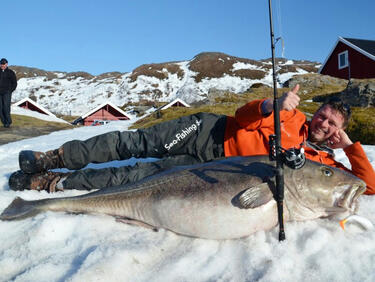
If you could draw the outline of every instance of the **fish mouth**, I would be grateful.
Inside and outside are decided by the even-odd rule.
[[[366,190],[366,186],[364,182],[361,182],[363,183],[351,185],[351,189],[347,189],[346,193],[344,193],[342,197],[337,200],[337,206],[345,209],[352,214],[356,212],[358,208],[358,202],[359,196],[363,194]]]

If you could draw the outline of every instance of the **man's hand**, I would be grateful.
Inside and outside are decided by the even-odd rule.
[[[281,110],[285,110],[290,111],[295,109],[299,104],[300,98],[297,94],[297,93],[299,90],[299,84],[297,84],[292,90],[288,92],[283,94],[279,101],[280,109]]]
[[[349,137],[343,129],[338,129],[328,140],[328,146],[333,149],[344,149],[349,146],[353,144]]]
[[[296,94],[299,90],[299,84],[297,84],[292,90],[288,92],[283,94],[279,99],[279,110],[286,110],[288,111],[293,110],[299,105],[300,97]],[[262,109],[264,115],[270,114],[273,110],[273,101],[272,99],[268,99],[263,102]]]

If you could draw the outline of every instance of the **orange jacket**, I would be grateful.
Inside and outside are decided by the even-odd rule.
[[[227,117],[226,130],[225,129],[224,148],[225,156],[239,156],[260,155],[269,154],[269,135],[274,134],[274,117],[272,113],[266,117],[262,115],[261,106],[265,99],[250,102],[237,110],[234,117]],[[319,151],[307,146],[303,146],[305,151],[306,158],[331,166],[340,168],[350,172],[365,181],[367,188],[365,194],[375,194],[375,172],[364,151],[359,141],[344,149],[353,169],[351,171],[339,162],[335,161],[333,156],[327,152],[323,151]],[[288,111],[282,110],[280,114],[281,146],[286,149],[298,146],[307,140],[308,132],[308,123],[304,114],[298,110]]]

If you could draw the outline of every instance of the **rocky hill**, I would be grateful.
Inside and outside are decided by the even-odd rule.
[[[11,98],[13,103],[28,96],[55,114],[66,115],[81,115],[94,108],[104,102],[109,101],[121,107],[145,101],[168,102],[178,97],[189,103],[200,101],[205,99],[212,89],[228,91],[235,93],[243,93],[255,85],[265,85],[272,86],[272,65],[270,59],[259,61],[231,56],[223,53],[199,53],[190,61],[169,62],[156,64],[145,64],[140,66],[128,73],[111,72],[95,76],[85,72],[75,72],[69,73],[56,71],[52,72],[29,67],[11,66],[16,72],[18,80],[18,87]],[[316,73],[321,63],[306,61],[296,61],[284,59],[277,59],[278,80],[280,85],[287,81],[296,74]]]

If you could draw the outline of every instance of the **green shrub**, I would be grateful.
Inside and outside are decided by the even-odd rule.
[[[375,108],[373,107],[371,108],[352,108],[353,113],[352,118],[348,126],[347,132],[349,136],[353,142],[359,141],[363,144],[371,145],[375,145]]]

